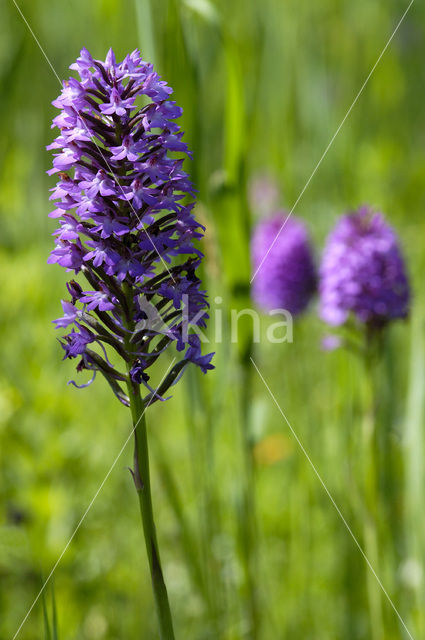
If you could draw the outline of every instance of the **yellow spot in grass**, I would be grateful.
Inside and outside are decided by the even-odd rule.
[[[257,443],[254,448],[254,457],[257,463],[263,465],[271,465],[288,457],[293,452],[293,445],[288,437],[280,433],[275,433],[267,436]]]

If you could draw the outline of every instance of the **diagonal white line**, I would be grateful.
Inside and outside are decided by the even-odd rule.
[[[152,393],[152,397],[146,405],[142,413],[125,441],[100,485],[90,502],[65,546],[42,586],[38,594],[34,600],[12,639],[15,640],[25,623],[46,587],[74,538],[106,482],[111,474],[134,432],[144,415],[148,407],[156,396]],[[156,393],[177,358],[173,358],[172,362],[168,367],[155,391]]]
[[[252,357],[250,359],[259,376],[266,388],[277,408],[285,421],[302,452],[306,458],[328,497],[364,559],[394,611],[405,630],[411,640],[414,640],[405,623],[384,586],[366,555],[363,549],[330,492],[302,443],[279,404],[277,400]]]
[[[62,87],[62,83],[60,78],[43,48],[42,47],[38,39],[35,34],[15,0],[12,1],[24,22],[38,46],[43,55],[55,76]]]
[[[25,17],[17,3],[16,0],[12,0],[15,6],[39,48],[62,88],[62,82],[48,56]],[[92,136],[84,120],[84,117],[81,117],[82,123],[87,133],[91,138],[107,167],[121,191],[124,196],[125,194],[123,188],[103,152],[97,143],[96,138]],[[143,229],[151,244],[174,283],[176,282],[173,276],[152,240],[144,225],[136,211],[131,201],[127,201],[140,224],[141,224]]]
[[[285,226],[310,183],[320,166],[348,117],[374,72],[379,63],[393,39],[414,1],[415,0],[411,0],[383,49],[349,108],[340,124],[331,139],[299,195],[268,249],[250,280],[251,285],[266,259],[272,249]]]

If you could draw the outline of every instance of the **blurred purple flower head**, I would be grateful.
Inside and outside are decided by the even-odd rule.
[[[279,188],[275,180],[266,174],[256,174],[251,179],[248,186],[248,191],[249,203],[253,213],[255,216],[262,217],[269,215],[277,206],[279,198]]]
[[[271,218],[259,222],[254,230],[251,245],[251,250],[253,273],[261,266],[254,278],[252,284],[252,297],[259,307],[267,311],[280,308],[285,309],[294,315],[300,314],[307,306],[315,290],[316,284],[316,276],[312,251],[305,225],[299,220],[290,216],[288,220],[286,212],[277,212]],[[284,226],[276,240],[275,239],[283,224]]]
[[[327,323],[335,326],[342,325],[352,312],[359,322],[374,327],[379,327],[396,318],[404,318],[408,315],[410,294],[406,272],[397,237],[393,229],[386,223],[383,214],[373,212],[366,206],[362,206],[358,211],[342,217],[328,238],[321,263],[319,276],[320,316]]]
[[[323,351],[333,351],[339,348],[343,343],[342,339],[340,336],[332,335],[327,335],[322,338],[321,343],[321,347]]]
[[[182,308],[187,305],[186,322],[205,327],[208,304],[196,272],[203,255],[193,243],[202,237],[204,229],[193,216],[193,187],[182,167],[183,159],[172,152],[191,155],[181,140],[183,133],[175,122],[183,110],[168,98],[172,91],[136,50],[117,63],[111,49],[104,62],[94,59],[85,48],[71,68],[79,73],[80,80],[72,78],[64,82],[61,94],[52,104],[61,110],[52,123],[61,131],[49,148],[54,150],[53,168],[47,173],[57,174],[59,179],[51,197],[57,204],[50,216],[59,219],[59,228],[54,233],[56,245],[48,261],[85,276],[89,286],[82,287],[73,280],[67,285],[72,300],[63,302],[64,316],[55,322],[58,328],[75,326],[62,343],[67,358],[82,357],[76,368],[102,372],[122,402],[126,400],[119,383],[127,380],[126,375],[116,370],[106,355],[105,344],[122,356],[131,369],[131,379],[145,384],[149,377],[145,372],[168,346],[174,343],[183,355],[160,388],[164,391],[176,380],[187,363],[192,361],[205,371],[211,367],[212,354],[201,356],[200,341],[184,342],[187,327],[183,327]],[[167,332],[143,324],[149,304],[159,313]],[[136,104],[142,97],[146,106]]]

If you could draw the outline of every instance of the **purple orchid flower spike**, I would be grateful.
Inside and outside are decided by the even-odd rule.
[[[179,158],[171,158],[169,152],[189,153],[179,127],[174,121],[183,112],[169,97],[171,90],[141,57],[137,49],[118,64],[111,49],[104,63],[93,59],[85,48],[71,68],[79,73],[80,79],[71,78],[65,82],[61,95],[52,103],[62,111],[53,124],[60,127],[60,134],[48,148],[54,151],[53,169],[49,173],[59,174],[59,180],[51,196],[56,202],[56,209],[51,215],[59,219],[59,228],[54,233],[56,245],[48,261],[85,276],[92,290],[73,290],[72,302],[63,302],[65,315],[54,323],[60,329],[69,325],[86,326],[94,333],[96,343],[106,343],[122,355],[135,371],[142,385],[147,376],[140,375],[156,361],[159,341],[164,352],[164,333],[155,336],[133,331],[138,322],[136,301],[142,295],[159,310],[163,319],[187,300],[190,311],[189,323],[197,317],[196,323],[205,325],[208,303],[195,272],[203,256],[193,243],[202,237],[203,230],[192,214],[192,204],[185,199],[193,194],[193,188]],[[110,381],[112,376],[119,399],[128,405],[128,397],[122,389],[118,391],[115,374],[102,364],[102,353],[93,358],[91,349],[80,347],[78,370],[98,370]],[[205,371],[210,365],[212,354],[201,355],[200,344],[187,343],[183,358],[185,367],[191,361]],[[176,315],[169,325],[167,346],[177,343],[183,331],[182,317]],[[76,357],[77,353],[66,340],[62,343],[67,358]],[[138,96],[151,97],[150,102],[142,108],[135,106]]]
[[[145,409],[152,403],[166,399],[167,390],[178,381],[188,364],[192,363],[205,372],[212,368],[212,354],[202,355],[199,336],[189,331],[190,327],[205,327],[209,305],[196,272],[203,256],[195,244],[203,235],[203,228],[193,216],[194,189],[182,166],[182,154],[191,156],[175,121],[183,112],[169,97],[172,91],[136,50],[118,63],[111,48],[104,62],[94,59],[85,48],[71,68],[79,73],[80,79],[70,78],[53,104],[61,112],[52,122],[61,131],[49,148],[53,151],[53,168],[47,172],[60,178],[50,198],[56,202],[51,218],[58,218],[59,228],[54,233],[56,245],[48,260],[86,278],[84,287],[73,279],[67,285],[71,300],[62,302],[64,316],[54,321],[57,328],[72,328],[60,341],[67,358],[78,358],[77,372],[88,370],[93,378],[86,384],[71,383],[80,388],[89,386],[98,371],[105,377],[117,398],[131,409],[134,427],[135,445],[133,477],[138,494],[160,630],[161,640],[175,640],[170,609],[162,572],[153,516],[150,486]],[[173,366],[156,388],[150,381],[149,369],[173,344],[176,348]],[[116,365],[117,358],[109,358],[112,349],[123,362],[122,372]],[[138,106],[139,98],[143,98],[144,107]]]

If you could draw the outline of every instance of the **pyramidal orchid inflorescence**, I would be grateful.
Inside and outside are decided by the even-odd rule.
[[[341,218],[329,236],[320,267],[319,291],[320,295],[320,315],[328,324],[336,326],[345,324],[351,313],[360,324],[366,325],[372,329],[380,328],[397,318],[406,318],[409,310],[410,294],[407,275],[397,236],[381,214],[372,212],[370,208],[364,206],[357,211]]]
[[[47,173],[58,175],[59,179],[50,198],[57,204],[50,216],[59,219],[59,227],[54,233],[56,244],[48,260],[85,277],[86,285],[72,279],[68,284],[69,299],[62,302],[64,316],[54,322],[57,328],[72,328],[61,343],[65,351],[65,358],[79,358],[77,369],[103,373],[121,402],[128,405],[128,398],[120,385],[130,376],[132,382],[147,386],[149,403],[159,399],[177,379],[187,363],[192,362],[205,371],[211,368],[212,354],[202,355],[199,335],[187,332],[189,326],[205,327],[208,304],[196,271],[203,256],[194,243],[203,236],[203,227],[193,218],[194,189],[182,167],[184,154],[190,155],[176,120],[183,110],[169,99],[172,90],[134,50],[117,64],[113,51],[109,51],[104,63],[94,59],[84,48],[71,68],[79,73],[80,79],[71,78],[63,84],[61,95],[52,103],[61,111],[52,122],[61,132],[48,148],[54,150],[53,168]],[[182,355],[156,393],[150,385],[148,369],[172,343]],[[112,348],[126,361],[127,373],[120,371],[111,363],[106,350]]]
[[[254,230],[251,243],[251,253],[254,276],[252,283],[252,296],[257,305],[266,311],[283,308],[293,315],[298,315],[304,311],[315,291],[316,285],[316,276],[312,250],[305,225],[299,220],[293,217],[289,218],[285,212],[277,212],[269,218],[260,221]]]

